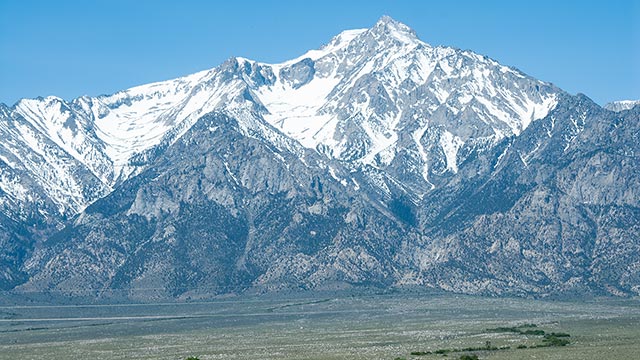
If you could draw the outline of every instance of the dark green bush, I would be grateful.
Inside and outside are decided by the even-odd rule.
[[[554,336],[550,336],[546,337],[546,335],[544,339],[543,338],[543,343],[547,344],[547,346],[565,346],[569,344],[570,343],[567,339],[559,338]]]
[[[468,355],[466,354],[459,357],[459,360],[477,360],[479,359],[477,355],[475,354]]]
[[[570,337],[570,334],[566,333],[558,332],[560,333],[553,332],[552,333],[545,335],[545,338],[549,336],[558,337],[558,338],[563,337]]]
[[[539,336],[541,335],[545,335],[545,331],[541,330],[527,330],[519,332],[524,335],[535,335]]]
[[[428,351],[427,352],[421,351],[414,351],[410,353],[412,354],[410,355],[420,356],[429,355],[432,353]]]

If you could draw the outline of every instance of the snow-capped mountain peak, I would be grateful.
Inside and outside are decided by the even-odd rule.
[[[423,43],[409,27],[385,16],[369,29],[343,31],[322,47],[276,65],[233,56],[218,67],[181,78],[139,86],[110,95],[65,100],[54,97],[22,100],[12,107],[0,104],[0,273],[0,289],[30,292],[99,296],[101,301],[128,295],[140,301],[235,293],[254,286],[255,290],[367,286],[418,285],[470,293],[548,295],[607,292],[632,295],[640,293],[637,279],[639,236],[640,183],[637,111],[606,112],[584,96],[570,96],[557,88],[475,52]]]
[[[393,38],[401,41],[406,44],[421,42],[418,38],[414,30],[405,24],[395,20],[384,14],[368,32],[378,37]]]
[[[408,147],[414,150],[425,181],[429,182],[427,173],[457,172],[458,151],[466,145],[474,147],[476,142],[493,143],[506,136],[517,135],[534,120],[544,117],[555,104],[555,95],[559,90],[551,85],[531,78],[519,72],[473,52],[444,47],[432,47],[418,39],[411,28],[388,17],[382,17],[371,29],[346,31],[334,38],[328,45],[282,64],[261,64],[261,71],[266,70],[274,76],[273,81],[262,83],[252,89],[266,110],[265,119],[306,147],[316,149],[331,157],[377,167],[390,165],[398,152]],[[435,149],[425,149],[424,137],[428,132],[437,138]],[[427,164],[435,158],[446,165],[441,168]],[[410,143],[401,134],[409,129],[413,134]]]
[[[318,49],[310,50],[298,57],[284,62],[278,65],[283,67],[289,65],[295,64],[305,59],[310,59],[315,61],[325,56],[338,51],[348,46],[354,39],[367,31],[369,29],[353,29],[351,30],[346,30],[332,38],[329,42]],[[271,64],[275,66],[277,64]]]
[[[266,122],[302,145],[345,163],[354,168],[405,169],[389,182],[410,182],[418,194],[434,187],[434,178],[456,172],[461,161],[474,151],[489,147],[505,136],[518,135],[533,120],[544,117],[553,106],[558,89],[475,53],[446,47],[432,47],[419,39],[411,28],[384,15],[372,28],[343,31],[320,48],[279,64],[268,64],[242,58],[232,58],[218,67],[176,79],[138,86],[106,96],[82,97],[68,102],[55,97],[20,100],[2,119],[16,144],[6,143],[3,156],[13,164],[22,163],[48,191],[65,194],[56,178],[76,178],[77,168],[58,165],[51,168],[51,175],[38,174],[38,161],[24,156],[19,148],[26,147],[39,154],[44,152],[41,139],[46,139],[75,162],[82,164],[101,184],[101,191],[77,190],[72,211],[77,211],[100,195],[139,172],[159,154],[189,129],[203,115],[214,110],[238,113],[245,110],[260,114]],[[55,202],[65,207],[65,195],[55,195]]]

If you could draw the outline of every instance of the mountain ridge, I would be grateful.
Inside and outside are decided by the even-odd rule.
[[[605,109],[617,112],[627,110],[629,110],[636,106],[640,104],[640,100],[620,100],[618,101],[609,102],[603,106]]]
[[[98,295],[118,288],[135,298],[192,296],[206,288],[218,293],[243,291],[248,288],[279,289],[283,287],[317,288],[327,284],[394,286],[413,284],[461,292],[522,295],[572,291],[632,294],[635,284],[599,268],[603,279],[590,281],[585,270],[597,259],[576,262],[568,252],[560,256],[539,245],[556,240],[539,239],[531,225],[517,219],[535,218],[524,206],[539,191],[564,202],[570,215],[539,205],[541,214],[557,214],[561,229],[581,228],[571,221],[586,221],[589,231],[602,231],[597,221],[614,221],[609,210],[623,214],[631,228],[612,236],[632,252],[636,245],[633,215],[639,205],[634,190],[617,191],[610,184],[627,187],[636,182],[633,163],[613,164],[608,156],[598,155],[622,180],[580,173],[574,162],[598,170],[592,159],[599,144],[583,137],[585,128],[613,150],[636,156],[632,141],[628,148],[607,141],[594,119],[608,123],[620,121],[582,95],[572,96],[558,88],[471,51],[427,45],[405,24],[383,16],[371,29],[345,30],[319,49],[276,65],[234,57],[217,67],[180,78],[135,87],[109,95],[77,98],[69,102],[54,97],[18,101],[14,107],[0,106],[0,134],[11,141],[0,143],[1,213],[13,219],[0,224],[20,236],[0,240],[4,244],[24,244],[2,255],[10,265],[0,285],[20,291],[57,291],[71,295],[84,288]],[[576,186],[601,194],[603,200],[587,209],[584,196],[567,196],[557,188]],[[504,248],[527,249],[516,258],[517,270],[505,268]],[[575,237],[586,232],[548,230],[557,240],[584,244]],[[510,239],[495,239],[489,250],[481,247],[494,231]],[[577,155],[567,155],[576,141],[586,142]],[[158,293],[141,295],[137,290],[152,286]],[[621,144],[631,141],[633,132],[625,130]],[[633,129],[633,123],[623,122],[614,129]],[[468,257],[484,264],[471,266],[463,260]],[[604,251],[605,263],[617,257]],[[569,287],[560,286],[565,279],[574,279]],[[636,266],[633,257],[620,263]],[[585,182],[601,183],[600,190]],[[570,272],[560,265],[568,261]],[[633,110],[623,115],[632,120]]]

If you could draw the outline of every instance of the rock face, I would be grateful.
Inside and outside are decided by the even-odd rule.
[[[476,292],[525,294],[530,293],[595,292],[619,295],[638,292],[638,257],[634,255],[639,249],[640,170],[638,136],[640,111],[636,110],[620,115],[603,110],[584,96],[569,97],[565,95],[554,110],[545,118],[534,123],[518,137],[508,140],[496,147],[495,152],[464,165],[460,170],[463,180],[456,179],[429,195],[427,202],[439,201],[441,205],[436,207],[422,204],[422,209],[429,209],[424,218],[427,236],[438,241],[434,249],[431,244],[416,252],[421,272],[429,272],[426,283],[443,281],[442,274],[448,273],[444,288]],[[434,253],[439,254],[434,262]]]
[[[370,29],[344,31],[322,48],[281,64],[266,64],[234,57],[217,68],[175,80],[138,87],[109,96],[85,97],[68,102],[55,98],[19,101],[14,107],[0,106],[0,173],[0,240],[1,288],[17,291],[58,292],[70,295],[123,296],[140,300],[220,294],[251,289],[316,288],[359,285],[392,286],[415,284],[466,293],[538,295],[573,293],[640,294],[639,266],[640,226],[638,147],[640,107],[617,113],[603,109],[582,95],[575,96],[470,51],[431,46],[419,40],[410,28],[385,16]]]
[[[640,100],[623,100],[619,101],[616,101],[605,104],[604,108],[613,111],[618,112],[626,110],[629,110],[640,104]]]
[[[288,139],[281,142],[289,146],[274,147],[268,139],[283,136],[266,124],[255,123],[249,128],[251,119],[232,118],[220,113],[212,113],[202,118],[151,167],[125,183],[110,195],[88,207],[70,226],[47,241],[44,247],[36,251],[27,269],[35,274],[23,289],[35,290],[52,288],[70,294],[87,295],[83,292],[89,288],[97,294],[124,291],[133,298],[164,297],[196,292],[221,293],[240,290],[252,284],[270,289],[286,287],[314,287],[332,281],[393,284],[392,260],[400,241],[409,231],[382,206],[342,184],[331,176],[347,176],[340,168],[331,169],[332,164]],[[390,235],[383,240],[379,234]]]

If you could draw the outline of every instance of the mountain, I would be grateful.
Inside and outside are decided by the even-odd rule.
[[[389,169],[402,166],[401,161],[408,160],[423,171],[415,173],[416,191],[422,193],[433,185],[430,178],[457,171],[458,156],[498,141],[506,136],[517,135],[533,120],[544,117],[555,102],[555,96],[561,90],[472,52],[443,47],[432,47],[418,39],[410,28],[384,16],[372,29],[344,31],[319,50],[313,50],[296,59],[280,64],[265,64],[235,57],[217,68],[178,79],[136,87],[110,96],[82,97],[69,102],[55,97],[21,100],[12,108],[3,107],[1,123],[19,143],[2,151],[19,163],[45,164],[55,163],[60,157],[66,157],[65,162],[79,162],[87,176],[96,177],[99,197],[142,169],[160,152],[187,131],[200,116],[214,110],[251,106],[269,123],[306,147],[315,149],[329,157],[352,163],[356,166],[367,165]],[[75,214],[97,198],[81,191],[67,191],[75,184],[59,183],[48,179],[73,179],[81,185],[90,181],[75,179],[76,169],[56,165],[52,176],[46,177],[34,170],[28,170],[30,176],[45,189],[43,196],[58,206],[60,213]],[[28,154],[45,152],[42,144],[48,142],[59,154],[53,159],[30,161],[16,149],[29,149]],[[7,189],[14,196],[19,190]]]
[[[506,140],[491,153],[463,165],[459,172],[462,176],[430,194],[426,202],[439,202],[437,206],[422,205],[423,212],[424,235],[437,241],[420,246],[411,253],[419,261],[417,265],[421,273],[428,273],[424,283],[440,282],[449,290],[498,294],[508,293],[521,295],[532,294],[591,293],[620,295],[637,294],[640,289],[637,269],[640,264],[640,258],[635,255],[640,249],[640,190],[640,170],[638,136],[640,128],[640,107],[622,115],[604,110],[583,95],[573,96],[563,95],[548,116],[532,124],[518,137]]]
[[[551,85],[471,51],[431,46],[418,39],[413,29],[384,16],[370,29],[344,31],[323,47],[281,64],[269,64],[233,57],[217,68],[174,80],[140,86],[108,96],[84,97],[68,102],[54,97],[19,101],[14,107],[0,107],[0,129],[3,133],[0,156],[3,245],[2,262],[8,266],[1,286],[23,292],[58,292],[66,295],[121,296],[140,300],[204,296],[255,289],[318,288],[369,285],[385,287],[410,284],[468,293],[539,295],[592,292],[619,295],[639,293],[638,223],[637,108],[618,114],[603,109],[582,95],[572,96]]]
[[[629,110],[636,106],[640,104],[640,100],[622,100],[620,101],[616,101],[605,104],[604,107],[605,109],[617,112],[625,110]]]
[[[225,114],[215,112],[203,117],[150,167],[139,175],[127,181],[113,193],[89,206],[70,226],[49,240],[35,252],[26,269],[35,275],[21,289],[29,291],[49,289],[71,295],[86,295],[87,288],[99,295],[122,295],[141,300],[182,295],[197,296],[238,291],[253,283],[272,290],[290,286],[311,287],[329,281],[378,281],[391,283],[393,269],[390,260],[400,241],[410,231],[384,207],[334,178],[349,175],[316,153],[304,149],[257,118],[232,118]],[[272,143],[273,137],[281,137],[278,147]],[[380,239],[378,234],[389,234],[388,239]]]

